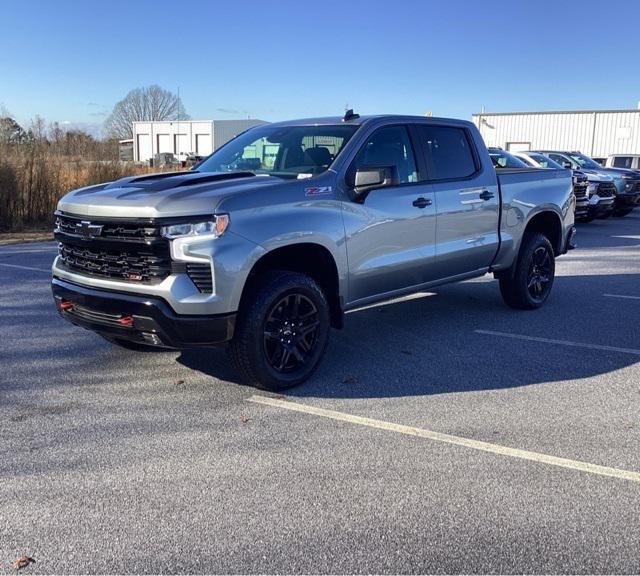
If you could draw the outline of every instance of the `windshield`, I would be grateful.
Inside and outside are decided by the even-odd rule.
[[[535,153],[529,153],[529,156],[538,163],[541,167],[545,168],[549,168],[564,169],[560,164],[548,157],[541,154]]]
[[[503,150],[490,149],[489,153],[495,168],[528,168],[527,164],[523,161],[509,153]]]
[[[251,171],[257,174],[266,174],[287,178],[304,178],[319,174],[327,170],[335,158],[359,127],[354,125],[276,126],[264,125],[249,130],[230,141],[197,166],[198,171],[205,172]]]
[[[597,170],[603,167],[590,158],[582,154],[578,153],[571,153],[569,155],[573,161],[575,161],[579,165],[584,168],[594,169]]]

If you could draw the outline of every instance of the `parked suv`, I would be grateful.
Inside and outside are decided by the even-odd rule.
[[[624,216],[630,213],[634,207],[640,204],[640,174],[632,170],[617,168],[604,167],[580,152],[575,151],[571,152],[541,151],[564,167],[582,170],[585,174],[592,172],[612,177],[615,190],[615,200],[613,216]],[[599,186],[599,190],[603,187]]]
[[[142,348],[150,346],[180,348],[227,343],[231,360],[243,380],[273,391],[299,384],[314,372],[326,350],[331,327],[341,328],[346,311],[447,283],[494,273],[506,304],[516,308],[533,309],[545,304],[554,282],[555,258],[574,245],[574,198],[570,171],[524,169],[495,171],[478,129],[471,122],[408,116],[361,117],[349,111],[343,118],[310,119],[257,126],[237,136],[202,162],[197,170],[130,177],[69,192],[57,205],[55,235],[61,250],[53,265],[52,287],[56,306],[64,319],[94,331],[120,346]]]
[[[588,187],[588,176],[583,172],[579,170],[573,170],[573,189],[576,200],[575,215],[576,219],[585,220],[591,219],[590,214],[590,205]],[[516,152],[512,154],[527,165],[537,168],[544,168],[563,169],[560,165],[549,157],[537,152]],[[612,202],[608,203],[612,206]]]

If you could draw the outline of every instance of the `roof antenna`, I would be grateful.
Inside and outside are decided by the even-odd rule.
[[[360,115],[354,113],[353,109],[347,109],[342,119],[343,122],[345,122],[356,119],[360,117]]]

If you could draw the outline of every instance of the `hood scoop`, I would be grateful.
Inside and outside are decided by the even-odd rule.
[[[245,172],[215,173],[205,174],[201,176],[183,180],[175,185],[175,187],[188,186],[220,181],[225,180],[229,180],[241,178],[255,177],[257,175],[249,171]]]
[[[186,176],[195,173],[191,171],[180,171],[178,172],[167,172],[141,176],[132,178],[127,180],[130,183],[144,182],[147,181],[158,180],[171,177],[180,176]]]

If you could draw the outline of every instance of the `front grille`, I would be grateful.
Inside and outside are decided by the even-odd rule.
[[[56,226],[54,234],[59,243],[59,253],[62,264],[70,270],[101,277],[148,283],[158,283],[171,274],[171,264],[169,242],[161,236],[160,225],[148,220],[115,220],[107,221],[96,219],[86,220],[57,213]]]
[[[629,193],[640,193],[640,180],[632,182],[634,183],[633,187],[629,190]]]
[[[213,283],[212,279],[211,268],[209,264],[186,263],[186,270],[189,277],[201,293],[213,293]]]
[[[616,188],[614,182],[602,182],[598,184],[597,192],[598,196],[603,197],[614,197],[616,194]]]
[[[64,265],[71,269],[94,275],[117,279],[124,279],[133,281],[152,282],[160,281],[171,273],[171,262],[169,257],[163,257],[150,253],[140,252],[136,253],[120,250],[93,250],[61,242],[59,246],[59,254]]]
[[[578,182],[576,183],[575,183],[573,188],[574,194],[575,195],[577,199],[586,198],[588,194],[587,190],[588,186],[588,182],[580,183],[582,182]]]

